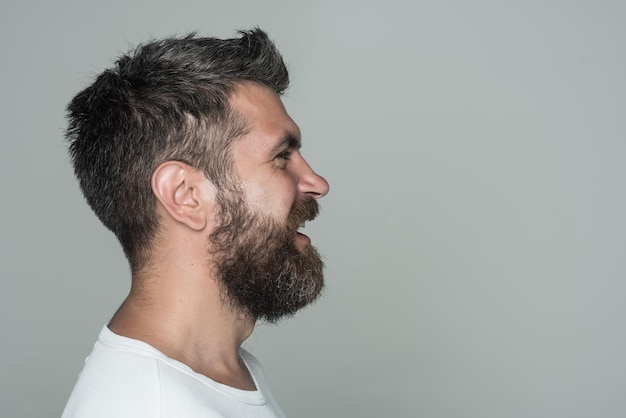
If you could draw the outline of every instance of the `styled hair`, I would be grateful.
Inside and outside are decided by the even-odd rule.
[[[83,194],[100,221],[117,236],[133,270],[141,268],[149,258],[151,246],[158,228],[156,201],[151,189],[151,177],[155,168],[164,161],[179,160],[201,170],[220,189],[233,186],[229,144],[247,131],[246,120],[229,107],[229,98],[238,83],[253,82],[266,86],[281,95],[289,85],[288,71],[280,54],[265,32],[257,28],[239,32],[240,38],[220,39],[190,35],[151,41],[120,57],[112,68],[101,73],[92,84],[76,95],[67,107],[69,153]]]

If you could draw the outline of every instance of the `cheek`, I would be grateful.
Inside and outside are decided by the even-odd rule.
[[[273,216],[282,216],[289,213],[296,199],[297,193],[297,188],[295,182],[288,177],[282,178],[273,177],[271,181],[267,181],[260,183],[248,183],[246,186],[246,195],[248,203],[252,208],[260,213],[264,213]]]

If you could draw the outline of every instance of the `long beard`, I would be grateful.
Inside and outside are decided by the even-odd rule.
[[[272,218],[255,214],[247,207],[242,192],[221,192],[218,198],[220,213],[220,223],[211,236],[211,240],[216,269],[220,279],[223,299],[237,311],[255,320],[263,320],[272,323],[285,316],[289,316],[318,298],[323,288],[323,263],[319,254],[313,246],[309,245],[301,251],[294,246],[294,240],[297,229],[303,222],[314,219],[320,210],[314,198],[296,202],[288,217],[287,226],[281,225]]]

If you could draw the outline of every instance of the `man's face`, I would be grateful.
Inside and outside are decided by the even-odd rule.
[[[218,226],[211,237],[216,254],[218,271],[221,276],[225,297],[237,308],[257,319],[263,319],[272,322],[286,315],[290,315],[317,298],[323,286],[323,263],[308,237],[296,231],[306,222],[318,214],[317,199],[328,193],[328,183],[314,172],[300,154],[300,133],[298,127],[287,114],[278,96],[269,89],[253,84],[247,84],[239,87],[231,99],[231,106],[247,119],[249,132],[232,145],[232,157],[240,191],[221,190],[217,197],[220,213]]]

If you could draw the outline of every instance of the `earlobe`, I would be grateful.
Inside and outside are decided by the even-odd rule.
[[[187,164],[179,161],[166,161],[158,166],[153,172],[151,182],[152,190],[157,200],[170,217],[194,230],[199,231],[207,227],[207,204],[202,188],[202,181],[207,179],[200,172]]]

